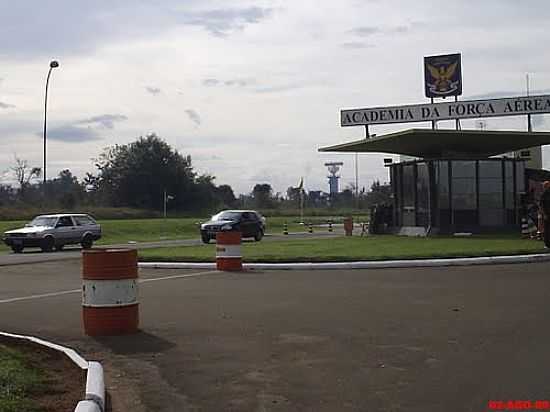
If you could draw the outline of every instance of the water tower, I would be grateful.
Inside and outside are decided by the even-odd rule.
[[[328,177],[329,183],[329,191],[330,195],[336,195],[339,191],[339,187],[338,180],[341,177],[337,175],[342,165],[343,167],[343,162],[330,162],[323,164],[327,167],[330,174]]]

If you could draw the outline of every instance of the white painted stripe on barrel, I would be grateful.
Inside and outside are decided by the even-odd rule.
[[[132,305],[138,303],[138,284],[137,279],[98,280],[93,280],[83,279],[82,304],[87,307],[111,307]]]
[[[241,257],[241,246],[239,245],[234,245],[220,244],[218,243],[216,247],[216,257],[226,258],[229,257]]]

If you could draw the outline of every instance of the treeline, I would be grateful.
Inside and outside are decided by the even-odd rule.
[[[284,209],[315,208],[368,208],[371,204],[389,201],[389,187],[375,183],[367,193],[364,188],[356,197],[354,187],[347,188],[337,195],[331,197],[320,191],[305,192],[301,188],[289,187],[286,194],[274,193],[269,183],[257,183],[250,193],[236,198],[232,188],[228,185],[216,185],[214,176],[196,173],[190,156],[184,156],[156,135],[152,134],[125,145],[116,145],[106,148],[94,162],[96,171],[79,180],[68,170],[63,170],[58,176],[43,183],[41,179],[41,168],[29,166],[27,162],[17,158],[10,171],[18,185],[0,184],[0,207],[38,207],[51,210],[55,209],[72,210],[79,208],[100,208],[110,207],[162,211],[166,200],[167,208],[171,213],[204,213],[226,208]]]

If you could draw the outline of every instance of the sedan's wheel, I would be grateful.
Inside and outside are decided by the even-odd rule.
[[[202,242],[206,244],[209,244],[210,242],[210,237],[206,235],[202,235],[204,236],[201,236]]]
[[[55,242],[54,238],[51,236],[47,236],[41,240],[40,246],[43,252],[50,252],[53,250]]]
[[[263,231],[261,230],[259,230],[254,237],[255,241],[260,241],[263,237]]]
[[[11,246],[12,251],[15,253],[22,253],[22,252],[24,248],[22,245],[15,245]]]
[[[93,240],[91,236],[89,235],[87,235],[82,239],[81,244],[82,248],[85,249],[89,249],[91,248],[93,244]]]
[[[58,244],[60,245],[56,245],[55,248],[56,251],[62,251],[64,249],[64,245],[62,244]]]

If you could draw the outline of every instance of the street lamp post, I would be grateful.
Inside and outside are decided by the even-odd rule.
[[[59,67],[59,62],[53,59],[50,63],[46,83],[45,93],[44,112],[43,138],[43,175],[44,195],[46,188],[46,146],[47,124],[47,106],[48,88],[50,76],[53,68]]]

